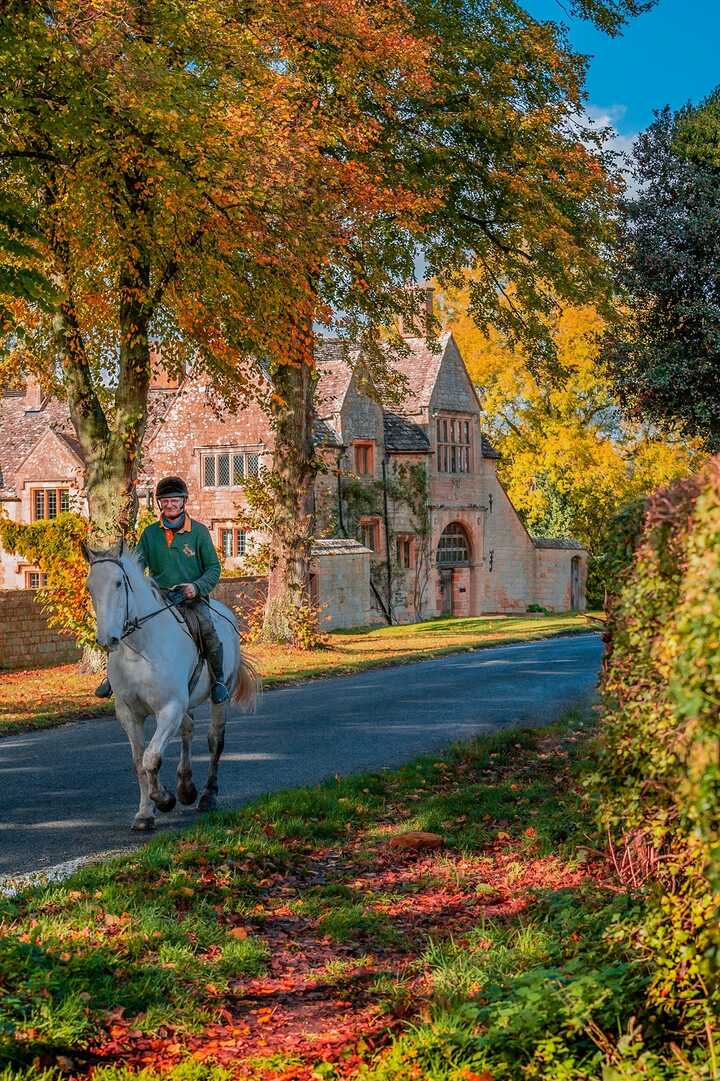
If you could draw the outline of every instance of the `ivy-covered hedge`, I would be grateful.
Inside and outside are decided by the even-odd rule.
[[[648,903],[645,925],[629,931],[652,966],[651,1002],[668,1023],[706,1040],[720,1009],[720,594],[720,463],[714,461],[697,477],[660,492],[649,501],[635,559],[612,610],[609,623],[609,653],[602,687],[605,700],[598,775],[594,779],[595,791],[601,793],[600,817],[619,874],[632,889],[645,891]]]
[[[0,514],[0,546],[10,553],[18,555],[47,575],[47,585],[38,591],[38,598],[48,618],[48,625],[60,633],[74,638],[79,646],[93,648],[95,644],[95,619],[86,585],[88,567],[82,554],[80,542],[88,539],[90,524],[86,518],[76,512],[63,512],[53,519],[41,519],[31,523],[18,523]],[[127,537],[134,544],[147,524],[154,519],[150,513],[145,512],[139,516],[134,529]]]
[[[65,512],[51,520],[43,519],[27,524],[14,522],[6,518],[0,518],[0,544],[7,552],[19,555],[47,575],[47,585],[38,592],[39,599],[48,617],[48,625],[63,634],[73,637],[81,647],[94,644],[95,624],[89,597],[85,585],[87,566],[81,553],[80,542],[87,539],[88,521],[77,513]]]

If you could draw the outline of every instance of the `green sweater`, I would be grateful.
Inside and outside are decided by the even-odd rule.
[[[200,596],[208,596],[217,584],[221,571],[220,563],[208,529],[205,525],[187,517],[184,529],[173,534],[172,543],[168,545],[164,529],[159,521],[144,528],[135,554],[143,566],[148,569],[161,589],[170,589],[183,582],[194,582]]]

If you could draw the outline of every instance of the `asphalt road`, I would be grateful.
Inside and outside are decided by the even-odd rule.
[[[220,767],[220,806],[238,806],[268,791],[318,782],[329,775],[396,765],[453,741],[491,730],[550,721],[566,708],[592,699],[603,647],[595,634],[488,649],[265,692],[254,716],[233,715],[228,724],[225,751]],[[76,858],[145,842],[129,830],[138,803],[137,787],[125,734],[114,719],[75,722],[64,727],[0,739],[0,877],[46,869]],[[207,769],[206,718],[198,715],[194,745],[195,779],[200,790]],[[194,809],[181,808],[156,818],[160,830],[175,829],[198,821]],[[168,787],[173,787],[179,744],[170,747],[161,771]]]

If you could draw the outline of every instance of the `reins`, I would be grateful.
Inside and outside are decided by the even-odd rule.
[[[183,619],[176,611],[174,605],[163,600],[163,606],[141,617],[134,617],[131,621],[129,610],[129,597],[134,591],[125,567],[120,559],[108,556],[93,559],[92,565],[100,563],[111,563],[119,567],[122,574],[125,591],[126,610],[122,633],[120,637],[121,642],[141,628],[148,621],[165,611],[170,611],[183,630],[194,643],[192,636]]]
[[[164,599],[162,606],[143,616],[130,619],[129,599],[134,590],[127,571],[122,561],[118,558],[106,556],[92,560],[92,565],[99,563],[111,563],[117,566],[121,570],[125,593],[125,616],[120,641],[126,645],[133,653],[146,659],[144,654],[133,646],[129,640],[130,636],[143,627],[145,623],[165,611],[170,611],[176,621],[189,638],[199,653],[199,660],[190,682],[191,688],[195,683],[203,662],[203,651],[197,644],[186,622],[176,609],[176,605]],[[224,619],[240,639],[240,634],[236,624],[219,611],[213,608],[208,599],[204,599],[210,611]]]

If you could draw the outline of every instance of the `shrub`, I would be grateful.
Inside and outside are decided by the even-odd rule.
[[[720,952],[720,714],[720,464],[716,459],[697,477],[660,492],[649,501],[633,566],[609,615],[610,649],[603,686],[606,710],[601,731],[599,770],[592,783],[600,796],[599,815],[619,872],[628,884],[647,893],[650,913],[643,926],[632,932],[654,971],[649,996],[659,1011],[700,1036],[720,1005],[718,966]]]
[[[43,519],[27,524],[15,522],[0,516],[0,544],[8,553],[17,554],[40,569],[47,577],[47,585],[38,591],[38,598],[48,618],[48,625],[64,635],[73,637],[81,647],[93,648],[95,644],[95,619],[86,585],[87,565],[81,551],[80,542],[87,539],[90,528],[88,520],[75,512],[65,512],[52,519]],[[149,511],[139,516],[137,526],[128,539],[134,544],[144,528],[154,517]]]
[[[48,625],[63,634],[74,637],[80,646],[89,646],[94,643],[95,623],[88,592],[85,587],[87,567],[80,548],[80,541],[87,539],[89,522],[76,513],[66,512],[51,520],[38,520],[27,525],[0,518],[0,544],[10,553],[17,554],[37,566],[47,577],[47,585],[40,590],[37,597],[48,617]]]

